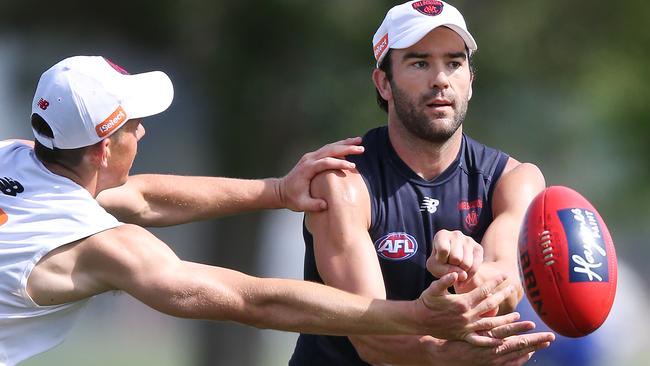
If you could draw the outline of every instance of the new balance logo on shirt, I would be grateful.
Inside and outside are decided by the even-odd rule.
[[[424,197],[420,207],[420,211],[428,211],[428,213],[432,214],[436,212],[438,207],[440,203],[440,201],[436,199],[428,197]]]
[[[13,196],[15,197],[18,193],[22,193],[24,191],[24,187],[17,181],[13,179],[8,177],[3,177],[5,178],[0,178],[0,190],[6,195]]]

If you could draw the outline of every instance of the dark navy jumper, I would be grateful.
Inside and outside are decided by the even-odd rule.
[[[444,172],[431,181],[425,180],[412,171],[397,155],[389,141],[387,127],[383,126],[369,131],[363,138],[364,154],[347,158],[355,163],[369,190],[371,199],[371,227],[369,232],[376,249],[386,288],[387,298],[395,300],[410,300],[418,298],[434,279],[426,269],[426,261],[432,250],[432,240],[436,232],[442,229],[458,230],[480,242],[488,226],[492,220],[491,199],[496,182],[504,170],[508,157],[505,153],[486,146],[464,135],[458,156]],[[338,337],[301,334],[289,366],[330,366],[369,365],[360,359],[347,337]],[[314,255],[312,235],[302,226],[306,247],[304,270],[304,280],[323,282],[317,270]]]

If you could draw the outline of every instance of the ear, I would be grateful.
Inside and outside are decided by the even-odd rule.
[[[468,95],[468,101],[472,99],[471,98],[473,93],[472,85],[473,85],[474,76],[473,73],[471,74],[470,75],[470,79]]]
[[[387,76],[385,72],[378,68],[374,68],[372,75],[373,82],[375,86],[382,98],[388,101],[392,100],[392,90]]]
[[[108,165],[108,161],[110,157],[111,141],[110,137],[108,137],[94,145],[93,146],[90,155],[93,162],[96,166],[101,167],[105,167]]]

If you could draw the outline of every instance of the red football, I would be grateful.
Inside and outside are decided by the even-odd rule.
[[[539,316],[552,329],[563,336],[574,337],[584,336],[594,331],[604,322],[613,304],[617,283],[617,261],[614,247],[609,231],[596,209],[579,193],[569,188],[561,186],[552,186],[539,193],[530,204],[520,232],[519,243],[520,266],[524,288],[529,301]]]

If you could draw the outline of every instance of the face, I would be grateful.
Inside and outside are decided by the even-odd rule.
[[[110,186],[118,186],[125,183],[137,153],[137,147],[139,140],[145,135],[145,130],[141,123],[142,119],[135,119],[127,121],[115,134],[110,137],[110,155],[108,163],[109,175],[114,181]]]
[[[447,141],[461,126],[466,114],[468,102],[471,97],[471,84],[472,78],[465,43],[457,33],[446,27],[439,27],[432,31],[416,44],[406,49],[394,49],[391,54],[393,66],[393,78],[389,82],[388,96],[389,110],[389,117],[402,124],[409,133],[423,140],[438,143]]]

